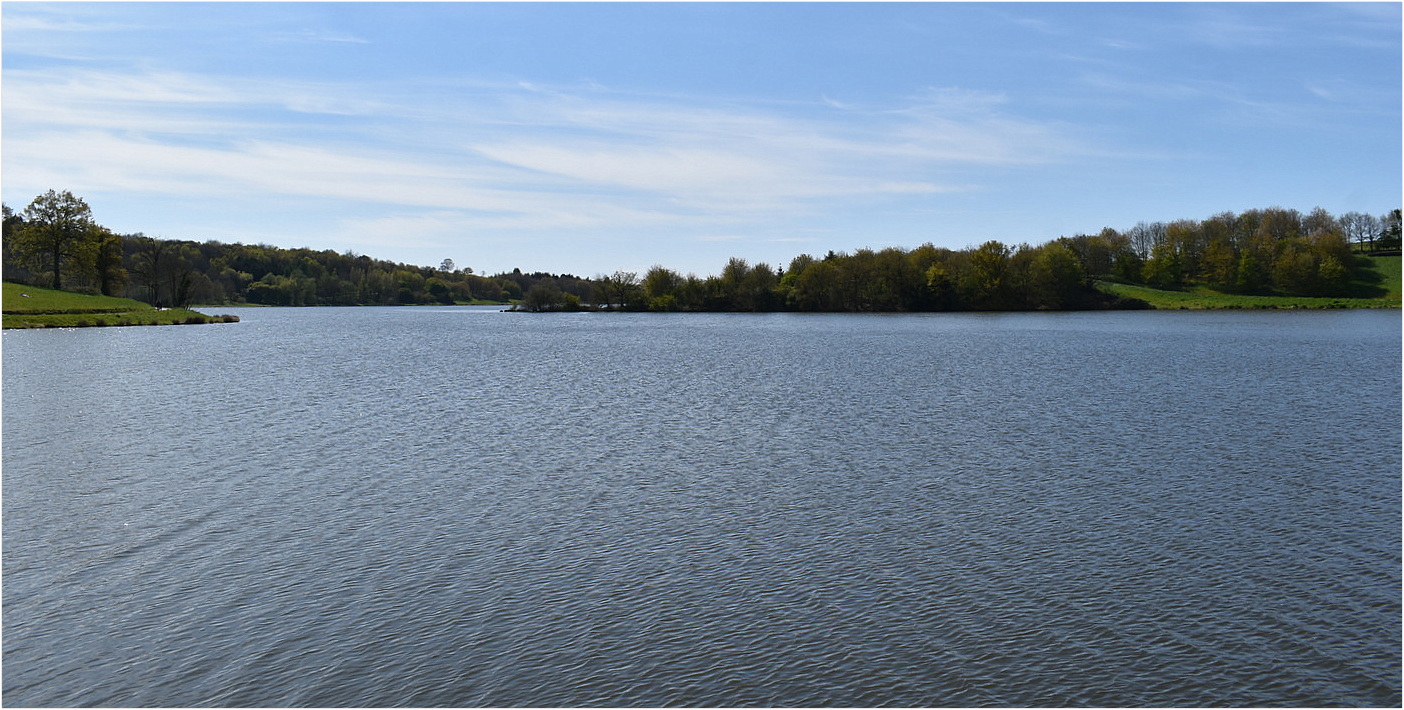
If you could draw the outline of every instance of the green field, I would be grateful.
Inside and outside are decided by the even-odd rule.
[[[1366,289],[1373,288],[1378,289],[1384,293],[1380,298],[1393,301],[1395,308],[1399,306],[1404,288],[1401,287],[1401,261],[1404,257],[1398,256],[1379,256],[1377,257],[1361,257],[1367,261],[1366,280],[1355,283],[1356,289]]]
[[[1192,286],[1179,290],[1165,290],[1108,282],[1098,282],[1099,289],[1117,296],[1143,300],[1156,309],[1326,309],[1349,308],[1401,308],[1401,256],[1381,256],[1377,257],[1361,257],[1363,266],[1348,296],[1333,297],[1277,296],[1255,296],[1224,293],[1201,286]]]
[[[3,286],[3,299],[0,303],[3,313],[3,328],[85,327],[100,326],[196,324],[204,323],[237,322],[237,316],[212,316],[186,309],[157,309],[148,304],[131,299],[91,295],[41,288],[6,282]]]

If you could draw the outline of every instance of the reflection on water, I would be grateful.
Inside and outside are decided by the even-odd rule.
[[[4,699],[5,705],[370,706],[1398,705],[1400,701],[1400,321],[1397,313],[1152,313],[878,316],[572,314],[533,316],[467,308],[245,310],[238,326],[5,332],[4,337]]]

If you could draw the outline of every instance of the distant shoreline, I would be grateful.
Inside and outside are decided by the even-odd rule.
[[[745,311],[721,309],[682,310],[631,308],[589,303],[555,304],[533,307],[528,300],[500,301],[477,300],[444,304],[407,304],[395,307],[493,306],[512,313],[651,312],[724,313],[735,312],[792,313],[1014,313],[1152,310],[1317,310],[1364,309],[1388,310],[1401,308],[1401,257],[1380,255],[1370,261],[1382,297],[1255,295],[1224,293],[1201,286],[1168,289],[1098,280],[1093,285],[1103,299],[1080,308],[1053,309],[845,310],[814,310],[774,308]],[[133,299],[82,294],[4,282],[3,329],[107,327],[141,325],[183,325],[240,322],[237,315],[211,315],[187,308],[163,310]],[[230,303],[194,306],[201,309],[281,307],[254,303]],[[319,306],[280,306],[312,309]]]

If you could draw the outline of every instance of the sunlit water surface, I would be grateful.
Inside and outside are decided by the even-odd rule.
[[[241,324],[3,333],[3,704],[10,706],[1003,706],[1400,705],[1400,317],[1398,312],[1138,313],[871,316],[793,315],[504,314],[481,308],[240,309]]]

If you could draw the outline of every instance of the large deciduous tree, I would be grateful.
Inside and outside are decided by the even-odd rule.
[[[1030,289],[1034,308],[1062,309],[1075,306],[1084,295],[1085,283],[1085,273],[1075,252],[1062,242],[1051,242],[1037,250],[1030,266]]]
[[[68,191],[50,190],[36,198],[24,211],[25,225],[14,235],[17,251],[40,270],[48,270],[52,275],[51,286],[56,289],[62,288],[62,271],[65,261],[76,257],[88,242],[99,236],[87,202]]]

